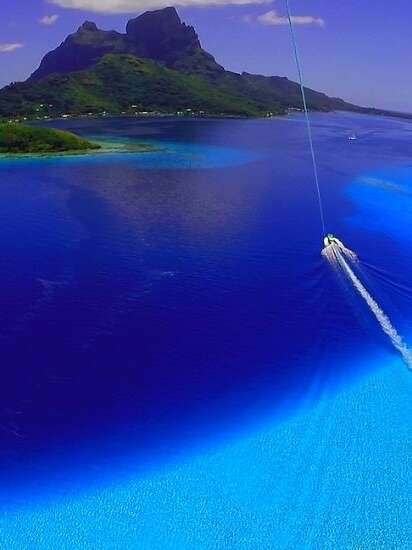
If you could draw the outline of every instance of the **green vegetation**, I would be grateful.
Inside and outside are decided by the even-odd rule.
[[[58,130],[27,126],[19,124],[10,123],[0,124],[0,154],[41,154],[71,152],[78,152],[90,150],[100,149],[100,145],[88,141],[68,132]]]
[[[117,55],[106,55],[93,69],[62,75],[52,75],[37,81],[30,81],[11,85],[0,91],[0,116],[13,119],[26,116],[32,118],[47,116],[54,117],[65,115],[85,115],[106,112],[114,115],[123,113],[146,112],[171,113],[191,111],[215,115],[246,116],[261,116],[270,111],[276,114],[286,111],[276,98],[266,94],[265,101],[254,99],[238,92],[238,83],[234,81],[218,83],[194,74],[190,75],[167,68],[152,61],[140,59],[130,55]]]

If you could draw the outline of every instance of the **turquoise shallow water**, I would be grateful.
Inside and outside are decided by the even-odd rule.
[[[220,448],[189,459],[144,478],[127,477],[104,489],[64,499],[54,504],[19,513],[4,514],[0,522],[3,545],[7,548],[96,548],[96,539],[100,548],[184,549],[319,548],[375,549],[390,548],[409,548],[411,543],[409,515],[411,500],[410,406],[412,395],[410,375],[398,362],[389,364],[333,397],[326,397],[315,407],[278,425],[268,425],[254,434],[228,443]]]
[[[247,149],[239,149],[227,147],[215,147],[211,145],[168,141],[167,144],[158,141],[146,139],[139,141],[143,144],[154,149],[145,153],[135,153],[127,150],[127,143],[136,143],[136,140],[116,138],[118,139],[108,138],[109,143],[118,143],[126,148],[118,153],[113,151],[70,155],[41,156],[29,158],[20,157],[18,161],[22,167],[47,165],[58,166],[63,164],[67,166],[79,164],[83,166],[102,166],[109,165],[114,162],[119,164],[123,163],[144,170],[174,170],[214,169],[247,164],[258,159],[260,155]],[[0,157],[0,162],[5,165],[15,161],[6,156]],[[106,141],[100,138],[100,142]]]
[[[293,117],[270,121],[74,121],[76,131],[121,140],[137,140],[160,145],[156,153],[99,155],[0,162],[0,231],[2,238],[0,333],[4,365],[0,412],[1,542],[6,548],[168,548],[173,549],[282,548],[409,548],[411,541],[406,519],[410,508],[411,376],[362,301],[350,287],[343,285],[320,256],[319,222],[303,120]],[[410,124],[388,119],[331,114],[313,116],[327,218],[334,232],[361,256],[360,277],[406,339],[412,341],[410,222]],[[355,130],[359,139],[353,144],[346,137]]]

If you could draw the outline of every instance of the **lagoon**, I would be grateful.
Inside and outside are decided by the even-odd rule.
[[[1,541],[8,548],[92,548],[112,548],[124,536],[122,548],[404,548],[409,534],[401,517],[407,517],[410,480],[407,407],[410,402],[412,377],[357,296],[341,284],[321,255],[322,237],[303,118],[298,115],[268,120],[220,120],[129,119],[64,121],[59,126],[83,135],[119,143],[142,143],[154,148],[151,152],[0,160],[0,226],[3,246],[0,270],[3,377],[1,389]],[[345,114],[313,114],[313,124],[328,228],[361,256],[368,286],[407,340],[412,338],[410,223],[411,123],[401,120]]]

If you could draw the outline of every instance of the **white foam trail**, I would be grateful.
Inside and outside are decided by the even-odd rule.
[[[392,324],[388,316],[383,311],[353,271],[347,262],[345,256],[352,261],[357,259],[356,254],[351,251],[338,241],[327,246],[321,253],[336,267],[340,266],[344,271],[353,284],[355,288],[365,301],[376,318],[387,336],[389,337],[393,345],[402,357],[408,368],[412,370],[412,352]]]

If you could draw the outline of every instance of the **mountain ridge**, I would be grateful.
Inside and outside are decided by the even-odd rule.
[[[30,76],[30,80],[36,80],[55,73],[62,74],[90,68],[94,65],[106,54],[129,54],[144,59],[149,59],[162,64],[168,68],[185,71],[185,63],[189,65],[191,72],[196,72],[196,64],[189,61],[197,60],[197,68],[203,70],[207,64],[211,71],[220,72],[225,70],[217,63],[212,55],[203,50],[198,36],[194,28],[182,22],[175,8],[170,7],[159,10],[148,12],[128,21],[125,34],[114,31],[107,31],[99,29],[96,24],[90,21],[85,21],[76,32],[68,36],[65,41],[43,58],[38,69]]]
[[[135,114],[142,111],[147,112],[174,113],[180,111],[213,115],[248,116],[264,116],[270,114],[284,114],[290,109],[301,109],[302,103],[299,85],[285,77],[257,75],[245,72],[240,74],[224,69],[211,54],[205,51],[194,28],[182,22],[175,8],[170,7],[141,14],[128,22],[125,33],[101,30],[92,21],[85,21],[75,33],[71,34],[55,49],[45,55],[40,64],[27,81],[10,85],[0,90],[0,117],[35,116],[60,116],[64,114],[96,114],[107,111],[111,114]],[[309,108],[318,111],[343,110],[364,113],[402,115],[385,111],[360,107],[309,88],[305,88]]]

